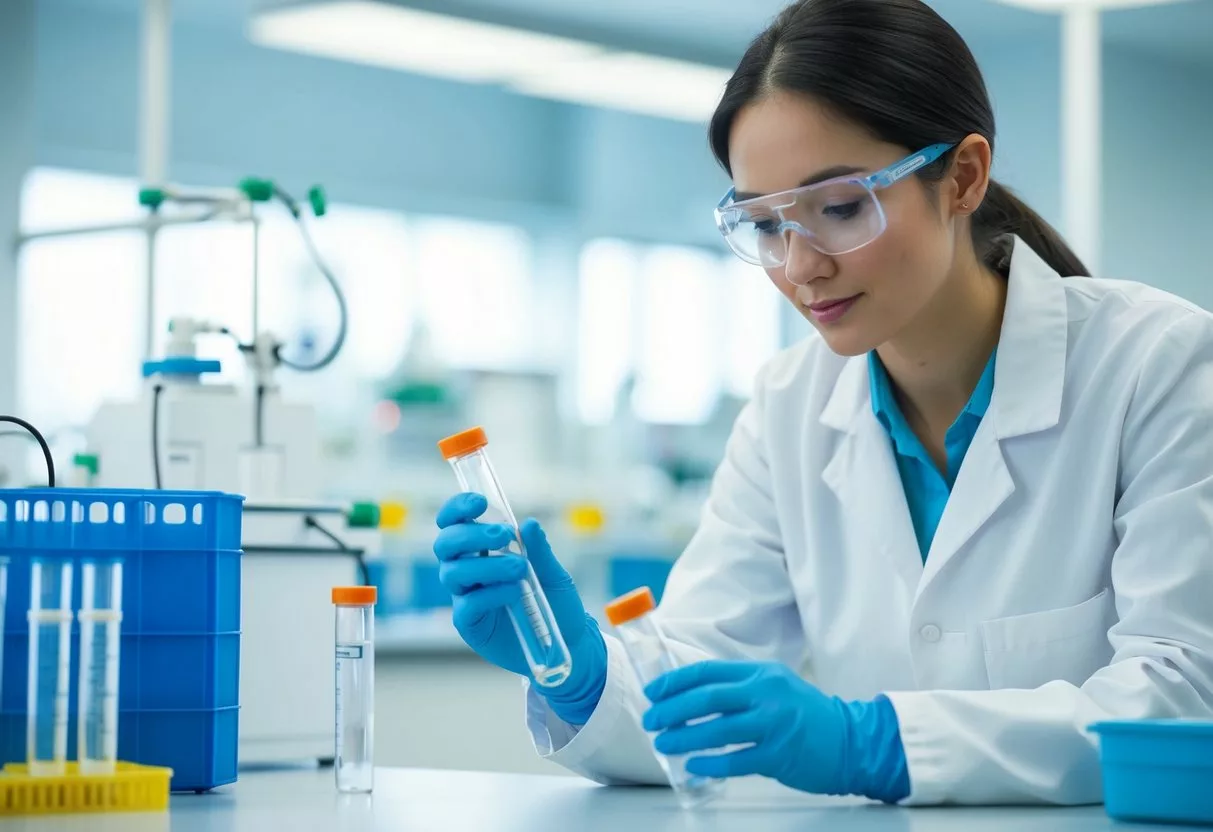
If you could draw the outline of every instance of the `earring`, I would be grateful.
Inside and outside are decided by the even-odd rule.
[[[970,209],[969,208],[969,205],[966,201],[962,203],[962,208],[966,210]]]

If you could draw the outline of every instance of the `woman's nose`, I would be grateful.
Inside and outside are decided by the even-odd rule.
[[[784,276],[787,281],[795,285],[806,285],[815,279],[828,276],[833,271],[832,258],[823,254],[813,247],[804,235],[793,230],[788,230],[786,242],[787,254],[784,267]]]

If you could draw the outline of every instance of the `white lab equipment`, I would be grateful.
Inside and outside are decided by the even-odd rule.
[[[79,769],[82,774],[111,774],[115,771],[118,737],[118,697],[122,608],[123,563],[120,558],[100,558],[85,560],[81,567],[81,606],[77,615],[80,626],[80,654],[78,696],[78,725],[77,738]]]
[[[245,502],[243,511],[241,581],[241,637],[239,755],[241,765],[323,760],[332,761],[334,700],[331,603],[328,597],[332,587],[366,582],[358,558],[372,558],[377,552],[381,535],[373,522],[348,506],[317,501]],[[282,689],[290,689],[291,696],[282,696]]]
[[[170,319],[163,359],[152,360],[151,315],[155,257],[149,256],[147,281],[149,330],[143,373],[146,382],[139,400],[103,404],[87,429],[90,451],[98,456],[100,487],[146,487],[229,491],[253,499],[316,498],[323,484],[315,463],[321,454],[311,407],[291,407],[280,400],[274,374],[280,365],[305,373],[327,368],[339,354],[348,332],[348,308],[339,284],[319,254],[304,223],[302,207],[271,180],[248,178],[237,189],[216,191],[165,187],[144,188],[139,201],[151,211],[147,221],[135,226],[148,231],[150,247],[163,224],[232,221],[252,226],[251,330],[246,344],[228,326],[182,314]],[[308,253],[331,288],[339,316],[338,331],[325,354],[305,364],[287,358],[282,341],[260,327],[259,254],[259,205],[276,199],[282,202],[295,220]],[[232,385],[202,384],[204,375],[221,371],[219,362],[198,357],[197,338],[209,335],[234,339],[252,375],[249,390],[238,390]],[[308,194],[313,213],[319,218],[328,211],[323,191],[317,186]],[[178,217],[165,212],[170,208],[195,210],[199,212]],[[61,233],[87,233],[95,229],[84,228]],[[142,446],[147,453],[131,452]]]
[[[520,600],[506,608],[533,677],[540,686],[555,686],[567,679],[572,669],[571,657],[544,592],[528,560],[526,577],[520,582],[521,594]],[[488,441],[483,428],[473,428],[442,440],[439,447],[443,455],[450,463],[463,491],[479,493],[487,499],[488,507],[478,522],[508,525],[514,530],[514,539],[503,551],[526,558],[518,530],[518,523],[500,485],[486,450]]]
[[[69,671],[71,658],[71,640],[73,563],[70,559],[42,556],[31,559],[28,660],[27,718],[27,763],[30,774],[36,776],[60,776],[66,771],[68,724]]]
[[[654,596],[648,587],[642,587],[613,600],[605,608],[605,615],[615,629],[636,675],[638,682],[642,688],[662,675],[677,668],[680,664],[666,641],[657,623],[650,614],[656,607]],[[657,758],[683,808],[693,808],[711,801],[723,791],[725,781],[692,774],[687,771],[685,766],[687,755],[669,756],[658,754]]]
[[[205,359],[199,338],[237,337],[224,323],[179,314],[170,321],[161,356],[153,361],[154,334],[149,330],[143,387],[137,399],[103,402],[85,431],[97,487],[215,490],[245,495],[242,543],[239,756],[242,765],[331,758],[333,701],[325,594],[332,586],[359,581],[358,557],[376,554],[379,537],[374,527],[347,522],[348,507],[322,499],[327,485],[315,409],[309,404],[285,401],[274,376],[279,367],[311,373],[333,362],[344,342],[348,323],[346,303],[336,279],[320,257],[302,220],[303,208],[269,180],[248,179],[236,189],[214,191],[173,187],[145,189],[139,196],[151,215],[135,227],[148,232],[149,247],[166,226],[207,222],[245,223],[252,229],[251,341],[238,345],[250,372],[248,386],[212,382],[220,362]],[[324,354],[306,365],[290,359],[281,341],[260,328],[258,275],[259,205],[274,198],[284,203],[297,222],[306,248],[333,291],[339,317],[338,333]],[[314,215],[325,214],[324,195],[317,187],[307,195]],[[153,309],[154,257],[149,256],[147,309]],[[51,233],[90,233],[89,228]],[[289,698],[279,695],[284,686],[294,692]]]
[[[317,498],[323,488],[322,449],[313,406],[285,402],[274,390],[263,393],[264,429],[270,449],[281,462],[281,496],[246,499],[243,508],[241,575],[241,624],[239,758],[242,765],[332,758],[332,672],[326,595],[333,586],[361,581],[355,552],[370,557],[378,551],[380,535],[375,527],[349,528],[348,507]],[[252,450],[252,398],[233,386],[190,382],[181,378],[166,381],[160,394],[162,477],[166,486],[243,493],[242,449]],[[90,445],[102,458],[99,484],[103,487],[153,487],[150,429],[154,392],[149,388],[139,402],[109,402],[100,408],[90,426]],[[294,691],[289,698],[279,695],[283,685]],[[329,535],[339,536],[345,548],[334,545]]]
[[[335,607],[335,749],[334,765],[336,788],[340,793],[370,793],[373,788],[374,691],[374,606],[378,595],[374,586],[333,587],[330,598]]]
[[[1213,494],[1213,315],[1165,292],[1131,281],[1059,277],[1024,241],[1015,238],[991,404],[971,443],[925,562],[917,543],[888,435],[872,411],[867,356],[839,357],[815,334],[775,357],[760,374],[753,398],[736,423],[695,536],[673,568],[655,617],[681,663],[732,657],[811,667],[814,684],[845,699],[868,699],[885,692],[896,709],[913,789],[907,803],[1098,802],[1102,796],[1097,741],[1085,728],[1101,718],[1213,717],[1213,572],[1208,555]],[[547,759],[602,782],[664,782],[647,734],[616,716],[624,706],[643,707],[643,694],[630,673],[609,673],[600,703],[585,726],[566,726],[534,691],[528,695],[528,721],[535,743]],[[621,644],[608,636],[609,667],[627,666]]]
[[[323,489],[322,447],[313,406],[285,400],[276,385],[265,385],[259,392],[207,379],[221,370],[220,362],[173,355],[143,364],[145,381],[138,399],[104,401],[85,428],[89,447],[99,461],[99,470],[94,479],[98,487],[155,487],[190,490],[216,490],[242,494],[252,500],[315,499]]]

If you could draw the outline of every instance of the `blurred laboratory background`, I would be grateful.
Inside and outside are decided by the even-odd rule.
[[[0,233],[18,240],[0,253],[0,409],[29,419],[49,435],[57,459],[113,486],[112,473],[153,453],[144,417],[113,409],[146,396],[145,361],[172,356],[169,320],[209,321],[228,331],[199,333],[190,350],[220,365],[200,382],[248,392],[262,381],[237,344],[269,329],[297,365],[321,358],[344,324],[316,254],[338,281],[349,311],[343,350],[320,372],[274,371],[275,396],[306,411],[318,437],[311,498],[381,505],[378,539],[364,559],[379,592],[378,763],[558,773],[530,748],[518,679],[481,663],[457,641],[431,553],[436,508],[456,487],[435,441],[471,425],[484,425],[496,468],[518,514],[539,517],[591,606],[644,583],[657,590],[691,532],[730,428],[763,362],[810,330],[759,271],[726,252],[711,215],[728,182],[709,154],[704,127],[731,67],[784,0],[3,0],[0,4]],[[1213,0],[1096,3],[1076,14],[1058,0],[933,0],[932,5],[966,37],[984,70],[999,120],[995,173],[1066,234],[1098,275],[1144,281],[1213,308],[1208,232],[1213,226]],[[149,247],[147,185],[230,190],[247,177],[268,178],[303,205],[316,184],[324,195],[303,212],[314,253],[280,201],[258,207],[255,311],[253,226],[243,222],[162,224]],[[44,471],[38,449],[17,433],[0,433],[0,474],[8,487],[37,483]],[[106,412],[126,444],[98,448],[97,421]],[[272,590],[289,597],[320,591],[285,577]],[[260,713],[242,700],[242,733]],[[165,485],[194,487],[179,469]],[[281,604],[281,627],[292,627],[290,602]],[[331,616],[322,594],[316,616]]]

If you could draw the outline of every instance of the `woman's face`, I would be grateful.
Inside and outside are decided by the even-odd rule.
[[[868,245],[846,254],[830,256],[819,253],[800,234],[789,234],[786,264],[765,270],[772,282],[819,331],[833,351],[842,355],[860,355],[893,339],[917,317],[947,281],[954,255],[954,234],[946,213],[946,199],[931,201],[919,178],[912,176],[876,193],[887,218],[887,229]],[[777,92],[748,105],[736,117],[730,136],[730,163],[737,193],[766,195],[795,188],[831,169],[847,169],[867,174],[880,170],[923,148],[905,148],[883,143],[805,97]]]

